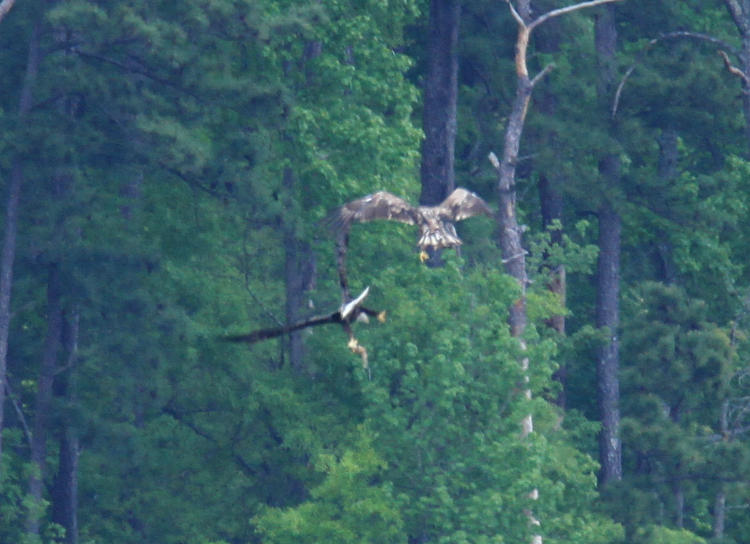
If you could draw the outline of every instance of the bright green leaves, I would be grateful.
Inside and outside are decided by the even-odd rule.
[[[322,482],[311,490],[311,498],[297,507],[282,509],[268,509],[253,520],[265,542],[276,544],[316,543],[323,542],[346,544],[353,542],[373,543],[406,543],[406,539],[399,510],[392,494],[391,485],[382,481],[381,476],[385,465],[373,446],[374,436],[361,426],[350,449],[345,449],[341,454],[320,453],[315,464],[315,469],[324,475]]]

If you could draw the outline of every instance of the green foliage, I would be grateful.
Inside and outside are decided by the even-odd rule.
[[[288,270],[305,259],[314,273],[303,289],[302,317],[334,311],[339,302],[333,241],[319,221],[342,202],[383,188],[416,201],[420,95],[429,9],[425,2],[252,0],[166,2],[76,0],[63,3],[19,2],[0,24],[0,178],[8,180],[16,163],[24,172],[8,361],[14,404],[5,405],[3,458],[0,467],[0,542],[62,542],[49,490],[39,505],[26,496],[30,470],[24,425],[33,422],[39,365],[47,332],[46,287],[50,266],[60,268],[67,336],[78,323],[77,352],[59,348],[59,382],[50,415],[45,485],[51,491],[57,471],[60,436],[69,431],[81,441],[78,473],[80,542],[228,543],[233,542],[525,542],[538,531],[547,543],[703,543],[712,533],[714,498],[724,492],[727,503],[725,541],[748,542],[750,526],[744,517],[750,456],[747,440],[747,198],[750,188],[738,82],[724,70],[712,44],[678,39],[649,40],[665,30],[690,28],[736,42],[734,28],[721,2],[618,3],[619,76],[628,72],[613,120],[611,97],[599,98],[591,11],[554,19],[536,29],[528,61],[534,74],[553,61],[556,68],[536,86],[518,166],[518,202],[528,256],[526,351],[508,332],[507,311],[519,295],[518,285],[503,274],[494,220],[478,217],[457,225],[465,246],[444,252],[445,266],[428,269],[415,256],[415,227],[388,222],[353,226],[348,261],[352,292],[371,286],[367,306],[388,311],[387,323],[353,324],[355,336],[368,351],[371,380],[337,325],[303,331],[303,365],[290,368],[286,337],[248,346],[222,344],[218,335],[284,324]],[[470,0],[463,3],[456,179],[492,201],[496,176],[485,155],[499,153],[515,85],[512,58],[516,23],[505,8]],[[601,493],[596,489],[598,413],[593,355],[605,339],[594,327],[595,211],[604,197],[615,203],[623,219],[622,399],[625,479]],[[40,22],[42,57],[30,112],[22,120],[17,113],[31,28]],[[557,184],[566,198],[561,222],[541,233],[535,183],[543,177]],[[598,162],[608,152],[622,158],[622,185],[601,185]],[[661,170],[659,137],[676,133],[679,159],[670,176]],[[563,264],[569,279],[566,305],[547,291],[547,271]],[[567,338],[545,328],[545,318],[566,315]],[[42,513],[41,535],[25,533],[28,511]],[[532,413],[536,432],[522,439],[519,421]],[[567,407],[550,404],[565,387]],[[552,378],[562,365],[568,373],[564,384]],[[542,523],[530,527],[526,509]],[[557,3],[539,1],[540,13]]]
[[[654,525],[637,530],[634,542],[645,544],[705,544],[706,540],[686,530],[676,530]]]
[[[325,475],[320,484],[312,489],[310,500],[294,508],[280,509],[268,509],[254,520],[264,542],[283,544],[328,542],[337,543],[361,542],[384,543],[406,542],[402,520],[392,496],[390,485],[386,483],[377,483],[386,464],[379,458],[372,444],[373,437],[365,429],[359,428],[361,434],[351,448],[338,455],[331,453],[321,453],[315,463],[316,470]]]
[[[623,442],[628,444],[626,462],[632,474],[632,484],[641,490],[627,494],[633,503],[642,503],[627,513],[629,527],[642,527],[646,522],[659,523],[683,515],[680,504],[674,504],[678,494],[691,497],[690,525],[698,531],[703,531],[710,516],[708,509],[715,488],[706,485],[724,463],[715,436],[720,433],[719,424],[732,366],[732,356],[729,338],[725,331],[708,321],[707,305],[699,300],[691,299],[681,288],[646,282],[635,291],[629,305],[630,316],[623,352],[625,364],[623,371]]]

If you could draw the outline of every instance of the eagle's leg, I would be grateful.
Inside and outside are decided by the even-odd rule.
[[[348,323],[343,323],[344,327],[347,333],[349,338],[347,346],[352,352],[360,355],[362,359],[362,368],[367,372],[368,380],[371,380],[371,372],[369,366],[367,350],[358,341],[355,337]]]

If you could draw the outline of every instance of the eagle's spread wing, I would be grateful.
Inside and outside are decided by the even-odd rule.
[[[462,220],[479,214],[492,215],[491,210],[482,198],[472,192],[462,188],[457,188],[442,202],[438,208],[440,213],[444,218],[454,222]]]
[[[370,221],[380,219],[397,221],[409,224],[417,224],[418,210],[403,199],[385,191],[381,191],[350,202],[341,207],[338,214],[337,223],[344,228],[348,228],[351,223]]]

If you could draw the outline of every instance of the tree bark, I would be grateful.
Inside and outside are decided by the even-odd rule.
[[[457,85],[458,63],[457,45],[460,19],[460,0],[431,0],[429,19],[428,67],[423,94],[423,127],[425,138],[422,145],[421,174],[422,187],[419,202],[423,205],[439,205],[455,188],[454,158],[455,154],[455,141],[457,126]]]
[[[282,224],[285,256],[285,317],[287,326],[291,326],[301,320],[300,312],[304,306],[303,300],[305,292],[310,289],[315,275],[315,266],[314,257],[309,244],[298,238],[293,224]],[[301,331],[294,331],[288,335],[288,349],[290,365],[297,371],[301,371],[304,366],[304,348]],[[284,170],[284,187],[291,200],[296,176],[289,167]],[[295,213],[287,213],[281,221],[293,221]]]
[[[621,220],[618,214],[608,202],[599,208],[599,248],[596,315],[597,327],[607,331],[607,338],[604,345],[599,349],[597,368],[598,398],[602,428],[599,436],[601,469],[599,479],[601,485],[620,480],[622,476],[621,458],[619,392],[619,341],[618,337],[619,317],[619,299]]]
[[[58,356],[60,349],[63,317],[62,312],[59,264],[49,264],[47,290],[47,330],[39,375],[37,379],[37,390],[34,407],[34,419],[32,429],[31,453],[30,458],[33,470],[29,482],[29,495],[33,505],[28,513],[26,526],[27,532],[35,535],[39,534],[39,520],[41,515],[42,505],[43,482],[46,469],[47,439],[50,419],[54,378],[58,364]]]
[[[5,229],[2,252],[0,259],[0,471],[2,455],[2,431],[4,427],[4,413],[7,373],[7,360],[8,344],[11,314],[11,300],[17,232],[18,213],[24,175],[21,157],[16,157],[13,162],[11,177],[8,191],[6,208]],[[33,86],[37,76],[40,59],[39,43],[40,37],[40,23],[35,23],[29,43],[26,72],[19,100],[19,118],[23,119],[28,113],[31,107]]]
[[[607,339],[599,351],[597,364],[598,398],[602,427],[599,438],[601,467],[599,477],[601,486],[622,478],[619,395],[619,297],[621,234],[621,218],[610,199],[612,191],[620,183],[620,158],[615,154],[609,154],[600,159],[599,170],[603,186],[603,200],[598,210],[599,224],[599,252],[597,276],[597,294],[596,313],[597,327],[606,330]],[[600,75],[598,83],[598,93],[601,104],[608,104],[614,94],[616,74],[615,59],[617,40],[613,6],[604,6],[596,18],[595,25],[595,44]]]
[[[564,180],[562,175],[554,168],[563,159],[556,150],[561,149],[558,144],[559,137],[556,131],[551,131],[543,139],[554,155],[553,161],[555,165],[540,173],[538,187],[543,229],[548,230],[556,222],[562,225],[563,216],[563,192]],[[564,32],[560,24],[551,23],[541,27],[537,33],[535,43],[537,51],[554,55],[560,52],[560,44],[564,36]],[[565,308],[566,298],[566,270],[562,263],[545,267],[548,288],[559,300],[561,307]],[[554,118],[558,109],[558,97],[546,88],[541,89],[535,101],[538,111],[546,117]],[[547,321],[547,325],[563,336],[565,332],[565,317],[562,312],[558,315],[551,316]],[[554,377],[563,385],[557,403],[564,407],[565,368],[561,367]],[[563,237],[562,229],[550,230],[550,242],[558,246],[562,245]],[[535,9],[542,5],[546,8],[550,1],[535,2]]]
[[[65,528],[65,544],[78,544],[78,461],[80,453],[80,447],[77,429],[69,417],[62,416],[59,434],[59,441],[58,470],[55,477],[51,493],[52,505],[52,521]],[[77,353],[78,333],[78,313],[75,311],[63,321],[64,346],[67,359],[64,372],[60,373],[54,383],[54,395],[67,404],[72,404],[75,400],[74,364]]]

